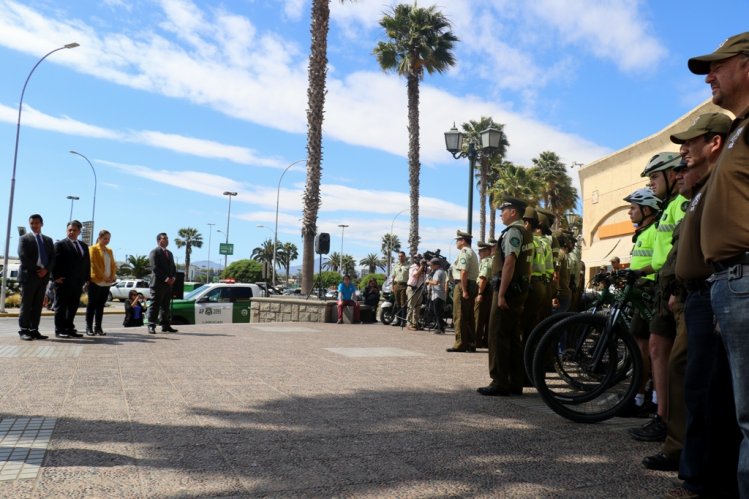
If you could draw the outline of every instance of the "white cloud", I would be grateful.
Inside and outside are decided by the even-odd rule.
[[[22,125],[34,128],[58,132],[63,134],[108,139],[121,140],[122,136],[120,133],[96,126],[84,123],[66,116],[60,117],[54,117],[43,113],[35,109],[28,104],[24,104],[21,119]],[[19,110],[0,104],[0,121],[10,123],[17,123]]]
[[[293,44],[272,33],[255,33],[249,20],[221,12],[195,11],[196,5],[186,1],[166,0],[162,2],[167,12],[164,27],[176,31],[192,45],[199,37],[203,49],[191,50],[148,30],[133,38],[120,34],[100,34],[77,21],[47,19],[11,0],[0,0],[0,32],[7,33],[0,42],[18,50],[37,53],[60,39],[80,40],[82,48],[67,52],[66,60],[80,70],[93,76],[211,107],[230,116],[289,132],[304,133],[306,129],[306,56]],[[541,150],[552,149],[561,156],[586,161],[609,151],[516,112],[499,100],[493,102],[473,96],[456,96],[425,83],[421,87],[422,161],[428,163],[449,161],[443,142],[443,133],[454,121],[461,122],[487,114],[505,125],[511,144],[509,159],[527,165]],[[363,71],[340,78],[329,77],[325,129],[328,137],[405,156],[407,149],[406,120],[406,91],[404,81],[396,76],[379,72]],[[216,155],[247,161],[256,154],[251,150],[225,148],[218,154],[214,143],[170,135],[172,147],[180,147],[212,157]],[[543,72],[533,67],[532,60],[520,51],[503,69],[526,68],[520,76],[506,75],[508,85],[516,78],[542,79]],[[364,5],[346,5],[352,13],[360,8],[368,14],[345,14],[376,24],[384,7],[382,3],[364,1]],[[457,15],[456,26],[463,26],[469,18],[468,3],[457,1],[448,8]],[[227,42],[243,29],[247,36],[241,40],[253,49],[241,49]],[[336,6],[335,16],[342,16],[343,6]],[[250,57],[253,63],[244,68],[241,64]],[[492,44],[505,43],[495,36]],[[488,25],[479,34],[489,31]]]
[[[284,13],[289,19],[294,20],[298,20],[302,17],[304,9],[307,5],[307,0],[282,0]]]

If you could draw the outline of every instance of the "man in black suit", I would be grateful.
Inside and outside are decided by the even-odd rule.
[[[177,332],[177,330],[171,327],[171,319],[170,302],[172,295],[172,289],[176,276],[176,269],[172,253],[167,249],[169,239],[166,233],[158,233],[157,238],[158,246],[149,253],[149,260],[152,271],[150,284],[152,296],[152,301],[148,311],[148,331],[151,335],[156,333],[155,329],[160,315],[160,323],[162,327],[162,332]]]
[[[90,279],[90,260],[88,246],[83,242],[78,240],[83,224],[74,219],[67,224],[67,237],[55,243],[55,264],[52,270],[52,277],[56,286],[55,313],[55,336],[60,338],[79,337],[84,336],[76,331],[74,323],[75,315],[80,303],[80,298],[84,287]]]
[[[43,220],[40,214],[32,214],[29,219],[29,224],[31,231],[20,238],[18,248],[18,253],[20,261],[19,280],[22,289],[19,319],[19,335],[21,340],[28,341],[36,339],[47,339],[46,335],[41,335],[38,330],[46,290],[49,280],[49,270],[54,265],[55,259],[54,243],[50,237],[41,234]]]

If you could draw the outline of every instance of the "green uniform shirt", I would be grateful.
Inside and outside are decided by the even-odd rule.
[[[476,254],[470,247],[466,246],[461,249],[461,250],[452,266],[453,272],[453,279],[460,279],[461,271],[466,269],[468,280],[471,281],[476,281],[479,275],[479,262]]]
[[[552,246],[552,239],[551,235],[544,235],[540,237],[545,244],[545,274],[550,278],[552,278],[554,273],[555,268],[554,263],[554,256]]]
[[[493,256],[489,256],[481,259],[479,266],[479,277],[483,277],[489,280],[491,273],[491,269]]]
[[[654,222],[644,229],[636,233],[635,243],[631,252],[630,268],[634,270],[638,270],[651,265],[653,254],[653,246],[656,232],[656,228]],[[647,279],[654,280],[656,275],[650,274],[644,277]]]
[[[531,275],[540,277],[546,273],[546,242],[540,235],[533,235],[533,249],[532,262]]]
[[[394,282],[407,282],[408,280],[409,266],[398,261],[394,265],[392,272]]]
[[[651,265],[656,272],[664,265],[672,246],[672,238],[673,232],[678,222],[682,220],[685,214],[684,208],[688,205],[688,200],[683,196],[679,194],[670,202],[664,210],[658,222],[653,244],[653,252]]]

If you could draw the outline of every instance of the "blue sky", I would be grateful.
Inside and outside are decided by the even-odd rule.
[[[278,180],[286,165],[306,158],[306,98],[310,0],[228,0],[223,2],[178,0],[77,0],[72,2],[0,0],[0,191],[5,222],[20,92],[27,74],[42,54],[73,41],[82,46],[53,54],[34,72],[24,98],[10,252],[15,255],[18,225],[26,225],[28,215],[37,211],[45,217],[44,233],[61,239],[70,209],[69,195],[79,196],[72,216],[83,221],[91,219],[94,179],[87,162],[67,152],[74,149],[90,158],[97,172],[96,229],[109,228],[116,256],[147,253],[155,244],[155,234],[165,230],[174,239],[179,228],[191,226],[203,233],[205,245],[193,253],[193,261],[208,259],[209,222],[214,224],[210,259],[217,262],[227,220],[227,190],[240,193],[232,201],[230,240],[236,247],[232,261],[244,257],[273,234]],[[694,1],[536,0],[530,3],[505,0],[444,0],[436,5],[450,18],[459,41],[456,47],[457,66],[444,75],[427,75],[421,86],[421,250],[441,248],[447,256],[456,229],[465,227],[467,160],[456,161],[445,151],[443,133],[454,124],[488,115],[504,125],[510,144],[507,159],[526,166],[543,150],[553,150],[567,163],[587,163],[658,131],[710,97],[703,78],[687,72],[688,57],[710,52],[726,37],[748,29],[749,5],[746,1]],[[332,1],[321,207],[318,230],[331,233],[332,251],[341,251],[341,224],[347,224],[342,250],[358,259],[379,250],[381,237],[392,227],[405,244],[408,228],[408,189],[405,81],[380,70],[371,50],[384,37],[378,21],[395,2],[362,0],[353,2]],[[287,171],[280,189],[279,240],[293,242],[301,249],[300,226],[305,170],[301,163]],[[185,251],[172,248],[182,262]],[[477,205],[473,232],[478,233]]]

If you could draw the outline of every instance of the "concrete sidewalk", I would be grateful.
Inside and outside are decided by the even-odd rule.
[[[107,337],[20,342],[15,334],[0,334],[0,497],[497,497],[656,497],[672,487],[675,474],[647,471],[639,464],[643,456],[657,452],[659,444],[635,443],[623,430],[643,421],[618,419],[595,425],[572,424],[549,411],[532,389],[520,397],[486,398],[474,391],[488,382],[486,353],[445,353],[453,338],[375,325],[282,323],[256,325],[182,326],[177,334],[147,335],[144,330],[110,329]]]

